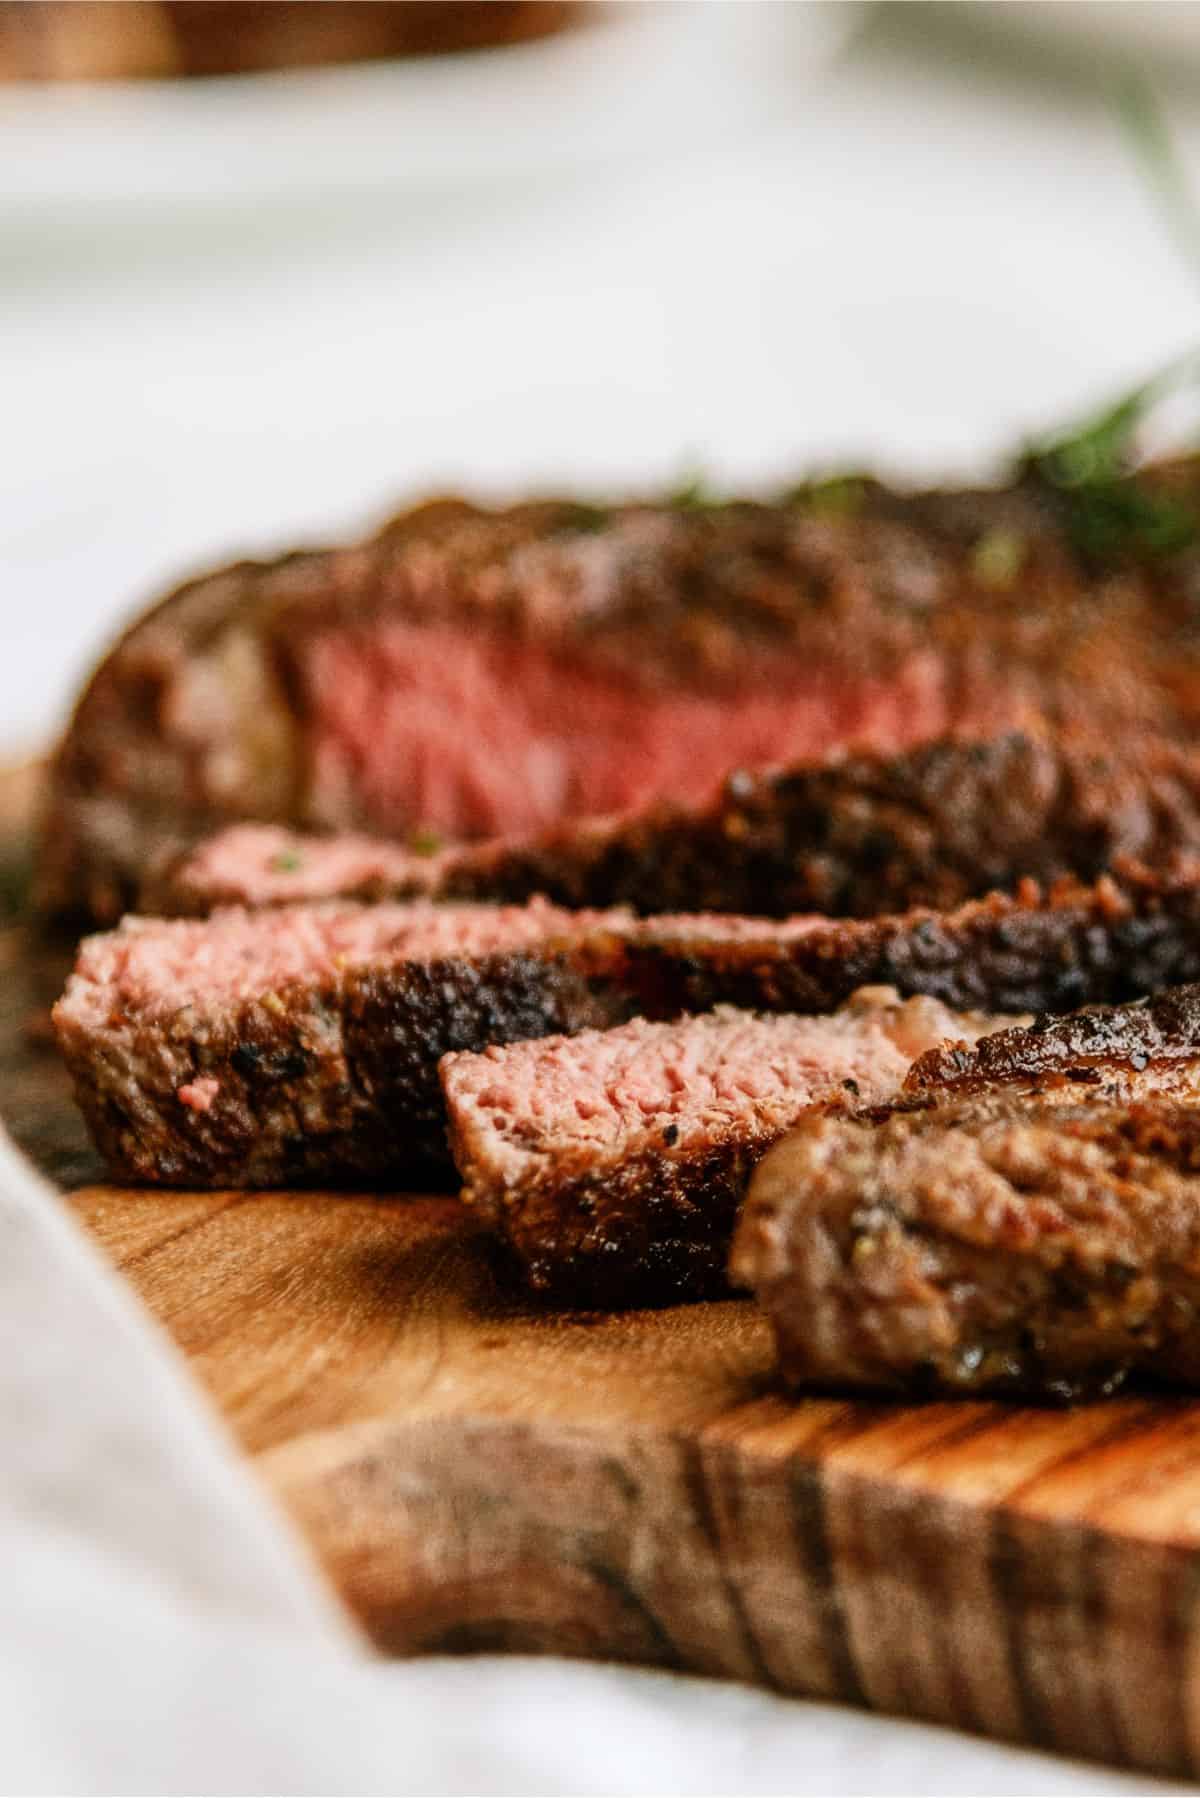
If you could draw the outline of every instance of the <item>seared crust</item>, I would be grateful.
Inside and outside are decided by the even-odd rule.
[[[447,1183],[450,1167],[436,1064],[443,1053],[526,1035],[543,1035],[616,1022],[626,1014],[623,1002],[565,956],[549,950],[540,955],[518,953],[390,965],[385,977],[365,969],[342,975],[332,968],[323,982],[283,987],[266,999],[200,1017],[184,1009],[156,1028],[120,1017],[103,1029],[89,1028],[61,1007],[55,1013],[57,1037],[91,1134],[115,1178],[162,1185],[203,1187],[321,1185],[375,1180],[402,1184]],[[187,1110],[179,1093],[206,1079],[218,1083],[211,1109]]]
[[[1021,1014],[1140,995],[1173,980],[1200,977],[1200,873],[1164,881],[1130,868],[1122,880],[984,900],[948,914],[919,912],[885,920],[819,921],[799,931],[748,919],[721,933],[722,920],[676,917],[581,929],[572,942],[538,952],[442,962],[397,962],[280,991],[270,1009],[177,1011],[166,1024],[126,1019],[102,1028],[59,1012],[59,1039],[95,1140],[118,1177],[178,1184],[288,1184],[427,1177],[448,1169],[436,1061],[449,1050],[576,1030],[638,1014],[660,1020],[726,1003],[762,1012],[829,1013],[863,986],[893,986],[904,996],[926,995],[958,1011]],[[1200,1041],[1194,991],[1131,1012],[1072,1018],[1031,1032],[1004,1032],[975,1051],[952,1045],[922,1057],[909,1079],[914,1093],[1057,1073],[1112,1089],[1143,1055],[1142,1080],[1180,1083],[1192,1066],[1176,1047]],[[203,1077],[220,1081],[220,1098],[203,1114],[184,1112],[177,1091]]]
[[[1055,740],[1013,731],[990,740],[944,739],[895,756],[836,754],[824,764],[770,773],[737,772],[710,809],[694,812],[667,806],[614,826],[569,827],[533,844],[467,851],[445,881],[449,895],[513,897],[542,892],[566,905],[628,904],[638,911],[707,910],[780,917],[805,912],[864,919],[919,906],[948,908],[1029,877],[1046,882],[1066,873],[1092,880],[1125,856],[1158,866],[1178,851],[1200,851],[1200,759],[1163,745],[1111,756],[1092,738]]]
[[[1191,984],[1163,991],[1142,1004],[1103,1007],[1060,1018],[1044,1017],[1028,1028],[1007,1029],[973,1045],[948,1043],[921,1056],[910,1071],[905,1087],[916,1097],[942,1098],[990,1091],[1007,1086],[1053,1090],[1059,1094],[1091,1088],[1100,1098],[1137,1098],[1160,1092],[1200,1101],[1200,985]]]
[[[111,918],[129,902],[140,875],[167,843],[182,846],[225,822],[248,817],[352,828],[370,824],[352,790],[314,816],[300,652],[318,628],[358,629],[380,618],[455,624],[576,661],[646,696],[695,692],[733,703],[748,690],[771,691],[785,666],[819,680],[830,741],[853,738],[862,695],[921,691],[922,704],[900,707],[879,730],[890,750],[947,732],[983,736],[1039,719],[1058,729],[1078,726],[1130,753],[1135,737],[1187,740],[1200,720],[1200,674],[1186,568],[1086,570],[1077,562],[1048,495],[1029,485],[989,494],[902,496],[864,482],[853,513],[830,515],[810,490],[781,505],[638,505],[601,509],[548,500],[493,514],[453,500],[416,509],[365,545],[240,566],[182,588],[128,632],[83,696],[55,768],[41,859],[41,902]],[[879,898],[842,899],[836,827],[825,896],[813,885],[777,899],[769,909],[906,904],[921,888],[887,879]],[[1000,530],[1011,548],[1011,578],[998,582],[979,549]],[[974,886],[924,892],[939,901],[982,889],[1002,876],[986,868]],[[1105,839],[1108,804],[1093,811],[1092,825]],[[762,908],[761,886],[734,903]],[[1194,797],[1185,777],[1185,811],[1194,816]],[[1016,872],[1046,872],[1023,857]],[[702,886],[686,903],[708,903]]]
[[[617,953],[598,940],[589,951],[509,954],[470,962],[408,964],[397,979],[390,971],[372,970],[356,974],[349,982],[345,1005],[345,1047],[357,1088],[367,1097],[371,1114],[368,1151],[375,1169],[392,1179],[404,1175],[412,1164],[403,1145],[416,1145],[422,1170],[444,1176],[448,1170],[446,1118],[438,1076],[438,1062],[449,1052],[617,1023],[629,1016],[629,1004],[616,979]]]
[[[1200,865],[1163,878],[1131,865],[1089,887],[1064,880],[1045,893],[1029,882],[1013,897],[997,894],[946,913],[920,909],[896,917],[822,922],[802,934],[747,925],[745,934],[724,938],[684,919],[649,920],[630,933],[627,954],[630,982],[648,1016],[706,1010],[721,1002],[757,1010],[815,1012],[833,1010],[862,985],[892,985],[903,995],[927,994],[955,1009],[1014,1013],[1067,1011],[1079,1005],[1131,1000],[1176,982],[1200,978]],[[936,1078],[955,1065],[953,1051],[946,1051]]]
[[[886,1116],[884,1123],[830,1116],[806,1121],[764,1160],[753,1181],[731,1253],[733,1280],[754,1290],[777,1331],[781,1375],[788,1383],[903,1392],[1018,1393],[1059,1399],[1112,1390],[1136,1369],[1194,1386],[1200,1378],[1200,1109],[1150,1106],[1080,1106],[1059,1092],[1059,1104],[1008,1093]]]
[[[701,1153],[677,1154],[666,1149],[629,1155],[617,1165],[596,1166],[593,1156],[557,1157],[542,1176],[526,1179],[516,1192],[473,1159],[468,1142],[451,1121],[450,1146],[458,1165],[468,1170],[461,1197],[495,1225],[523,1281],[535,1294],[575,1309],[618,1309],[688,1302],[723,1295],[728,1289],[726,1266],[731,1231],[749,1176],[771,1137],[754,1143],[745,1136],[709,1142]]]
[[[231,854],[213,857],[205,844],[170,858],[143,883],[139,909],[162,915],[201,916],[221,905],[279,903],[332,895],[367,900],[423,894],[448,898],[520,901],[539,892],[568,907],[629,905],[638,912],[715,911],[774,917],[814,911],[833,917],[873,917],[922,905],[945,909],[1027,877],[1047,881],[1068,873],[1090,881],[1126,857],[1162,867],[1183,851],[1200,854],[1200,758],[1163,744],[1114,753],[1078,735],[1059,742],[1014,731],[988,741],[947,739],[894,756],[836,754],[823,763],[768,773],[733,774],[713,803],[700,809],[662,803],[637,816],[564,825],[532,838],[462,846],[425,858],[382,842],[373,864],[367,843],[354,874],[334,887],[323,877],[306,892],[303,868],[320,868],[321,839],[230,833]],[[274,871],[282,862],[302,871],[282,881]],[[240,861],[245,871],[240,884],[228,871]]]

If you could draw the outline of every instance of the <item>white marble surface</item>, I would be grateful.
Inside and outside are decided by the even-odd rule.
[[[852,454],[927,473],[985,466],[1001,447],[1189,343],[1200,325],[1200,294],[1160,230],[1109,109],[1089,82],[1061,78],[1026,49],[982,56],[964,18],[940,23],[916,8],[868,25],[839,63],[816,75],[811,40],[785,53],[776,11],[745,5],[688,13],[686,82],[653,57],[634,58],[635,98],[558,104],[544,168],[478,141],[505,129],[499,100],[451,115],[467,142],[449,171],[378,116],[379,162],[369,182],[322,152],[319,122],[295,137],[287,179],[264,185],[235,127],[206,190],[169,201],[170,129],[144,122],[145,193],[102,171],[77,195],[55,149],[0,100],[0,749],[44,741],[96,648],[137,601],[197,563],[357,527],[412,490],[461,483],[497,493],[533,482],[624,485],[701,464],[720,480],[754,482]],[[299,1551],[265,1547],[271,1528],[185,1375],[13,1161],[0,1156],[0,1533],[0,1788],[14,1792],[1073,1792],[1150,1789],[1148,1784],[823,1706],[628,1671],[509,1661],[383,1667],[360,1658],[332,1619]],[[1200,107],[1180,58],[1166,76],[1182,142],[1200,153]],[[728,105],[712,101],[714,68],[729,82]]]

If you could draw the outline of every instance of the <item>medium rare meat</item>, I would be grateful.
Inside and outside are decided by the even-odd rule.
[[[278,1185],[380,1178],[417,1180],[446,1168],[444,1124],[436,1071],[438,1057],[448,1050],[605,1022],[628,1011],[568,950],[590,929],[598,957],[604,954],[605,919],[579,917],[536,902],[528,907],[330,906],[261,913],[227,912],[201,923],[127,919],[116,932],[87,939],[53,1020],[91,1134],[117,1178],[200,1187]]]
[[[702,805],[730,771],[799,763],[848,745],[889,754],[953,733],[984,736],[1040,718],[1058,729],[1081,723],[1109,742],[1193,737],[1200,710],[1193,588],[1187,557],[1158,565],[1085,566],[1049,490],[1028,479],[1007,492],[904,496],[861,482],[830,508],[827,490],[806,488],[779,504],[634,504],[604,509],[558,500],[491,512],[450,500],[415,509],[363,545],[231,568],[183,587],[128,630],[83,694],[55,765],[39,864],[42,903],[115,917],[156,853],[247,818],[314,828],[469,837],[532,832],[564,819],[637,810],[661,799]]]
[[[734,1282],[752,1288],[774,1322],[783,1379],[794,1386],[851,1387],[888,1392],[1007,1393],[1066,1398],[1111,1391],[1136,1369],[1195,1387],[1200,1381],[1200,1108],[1162,1104],[1084,1104],[1070,1088],[1062,1102],[1008,1092],[890,1115],[884,1123],[828,1115],[804,1121],[758,1167],[737,1231],[730,1265]]]
[[[906,1000],[886,989],[866,989],[832,1017],[758,1016],[730,1008],[671,1022],[634,1021],[622,1027],[448,1055],[441,1065],[453,1153],[463,1181],[463,1196],[496,1227],[534,1290],[573,1306],[619,1307],[700,1298],[723,1290],[730,1232],[749,1172],[763,1152],[815,1102],[841,1092],[875,1103],[894,1094],[915,1054],[947,1035],[976,1034],[996,1022],[952,1013],[931,999]]]
[[[274,825],[237,825],[167,860],[142,889],[142,910],[199,916],[225,904],[266,905],[336,897],[367,900],[416,896],[520,900],[537,893],[572,906],[630,905],[639,912],[714,910],[778,917],[805,911],[860,918],[926,905],[945,908],[1030,876],[1044,880],[1067,873],[1092,880],[1124,857],[1163,867],[1182,852],[1200,853],[1200,757],[1165,745],[1122,746],[1120,753],[1081,735],[1055,740],[1014,731],[987,742],[949,739],[895,755],[836,755],[821,763],[730,778],[716,798],[698,807],[658,802],[641,814],[558,825],[532,837],[441,848],[430,838],[424,849],[357,834],[309,836]]]
[[[964,1009],[1019,1012],[1136,995],[1200,972],[1200,874],[1165,882],[1131,871],[1124,881],[991,898],[945,915],[921,911],[877,921],[770,920],[684,914],[637,921],[628,912],[573,913],[533,900],[525,907],[336,904],[221,913],[203,922],[134,920],[83,945],[76,976],[57,1015],[59,1035],[96,1140],[119,1176],[200,1184],[272,1184],[341,1179],[424,1177],[446,1163],[435,1063],[444,1051],[618,1021],[637,1014],[663,1019],[729,1002],[751,1010],[829,1012],[864,984],[887,984]],[[201,1107],[179,1094],[206,1093]]]

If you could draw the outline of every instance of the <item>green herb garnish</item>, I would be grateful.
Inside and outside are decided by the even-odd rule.
[[[815,516],[835,518],[856,516],[863,509],[867,496],[868,484],[865,477],[856,473],[843,472],[803,484],[789,491],[784,497],[786,503],[802,509]]]
[[[718,509],[722,503],[717,497],[702,471],[696,470],[687,475],[666,497],[665,504],[670,509],[681,512],[702,512]]]
[[[1139,477],[1143,430],[1153,410],[1164,400],[1200,386],[1200,351],[1179,358],[1078,426],[1030,447],[1022,463],[1022,470],[1056,492],[1064,513],[1067,530],[1078,551],[1094,562],[1107,562],[1126,556],[1155,558],[1185,549],[1200,539],[1200,512],[1188,497],[1160,482]],[[1178,244],[1194,267],[1200,267],[1200,216],[1164,117],[1151,90],[1139,76],[1126,75],[1117,94],[1121,117],[1131,142],[1154,189]]]
[[[977,540],[971,555],[971,569],[975,579],[983,586],[1003,590],[1012,586],[1020,574],[1028,548],[1027,540],[1018,532],[1000,526],[987,531]]]
[[[1108,562],[1126,555],[1149,557],[1168,555],[1190,546],[1200,535],[1200,512],[1178,493],[1138,477],[1140,430],[1161,400],[1200,384],[1200,354],[1193,353],[1174,362],[1074,430],[1030,447],[1023,464],[1024,471],[1055,491],[1063,507],[1068,534],[1079,551],[1093,561]]]
[[[411,832],[408,838],[408,847],[414,853],[420,856],[427,857],[435,855],[442,846],[442,839],[439,833],[428,827],[418,827]]]
[[[296,850],[286,850],[279,852],[271,858],[269,865],[271,871],[277,873],[292,873],[300,871],[303,866],[303,858]]]

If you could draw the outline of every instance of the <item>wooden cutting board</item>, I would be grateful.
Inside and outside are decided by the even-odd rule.
[[[389,1651],[512,1649],[646,1662],[879,1707],[1028,1743],[1175,1774],[1200,1773],[1200,1403],[1149,1392],[1065,1412],[963,1402],[903,1406],[783,1397],[773,1387],[768,1329],[749,1301],[611,1316],[536,1311],[496,1280],[486,1240],[454,1200],[432,1196],[143,1192],[103,1185],[45,1033],[44,1008],[61,983],[66,960],[17,919],[0,928],[0,1107],[14,1133],[184,1350],[264,1480],[292,1515],[373,1641]]]

